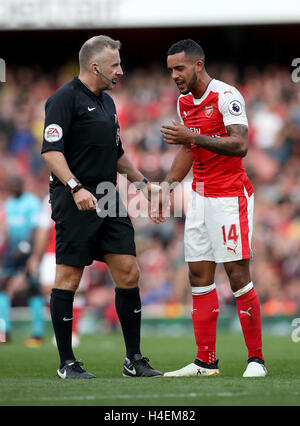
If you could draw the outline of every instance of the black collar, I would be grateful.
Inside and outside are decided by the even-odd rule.
[[[102,102],[102,91],[99,96],[98,96],[89,89],[78,77],[74,77],[73,81],[75,85],[83,91],[95,101],[99,101]]]

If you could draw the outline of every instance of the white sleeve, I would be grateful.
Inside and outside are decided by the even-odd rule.
[[[180,96],[177,101],[177,113],[181,124],[184,124],[184,122],[181,115],[180,110],[179,102]]]
[[[248,119],[247,121],[245,102],[243,97],[238,90],[233,87],[229,87],[224,93],[220,93],[219,100],[219,110],[223,117],[224,126],[236,124],[248,126]]]
[[[42,203],[42,207],[39,213],[37,220],[37,227],[40,228],[44,229],[48,229],[52,226],[51,213],[51,208],[49,202],[49,196],[48,196],[46,197],[45,197]]]

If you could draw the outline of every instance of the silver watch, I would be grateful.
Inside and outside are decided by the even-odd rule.
[[[73,177],[69,179],[68,179],[66,183],[70,190],[73,191],[79,184],[80,186],[80,183],[78,179],[74,177]]]
[[[147,178],[144,178],[143,181],[139,182],[135,184],[137,190],[140,190],[144,188],[145,186],[149,182]]]

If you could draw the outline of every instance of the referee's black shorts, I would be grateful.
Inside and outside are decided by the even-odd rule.
[[[103,256],[108,253],[125,254],[136,256],[136,252],[134,238],[134,229],[130,219],[120,199],[117,191],[115,192],[116,198],[116,203],[115,214],[104,217],[99,217],[95,211],[79,211],[70,192],[65,190],[65,186],[58,186],[53,191],[50,197],[52,210],[52,218],[55,222],[56,236],[56,263],[74,266],[84,266],[92,264],[94,260],[104,261]],[[96,189],[88,187],[84,187],[88,190],[99,200],[100,196],[96,193]],[[118,208],[121,203],[121,215]]]

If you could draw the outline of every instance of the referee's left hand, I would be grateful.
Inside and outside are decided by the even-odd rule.
[[[77,206],[78,210],[83,211],[90,211],[95,210],[95,208],[97,204],[97,200],[95,196],[90,192],[84,188],[81,188],[80,190],[75,193],[72,193],[73,197],[74,200]]]

